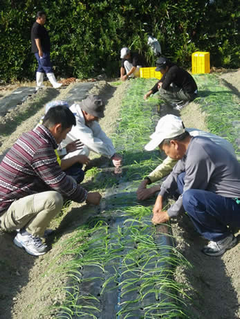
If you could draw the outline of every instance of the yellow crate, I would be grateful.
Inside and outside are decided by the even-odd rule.
[[[162,75],[160,71],[155,71],[156,67],[143,67],[145,68],[140,68],[140,77],[143,78],[154,78],[161,79]]]
[[[192,74],[210,73],[210,53],[208,52],[194,52],[192,55]]]

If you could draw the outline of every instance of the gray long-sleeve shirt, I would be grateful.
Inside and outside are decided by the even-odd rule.
[[[216,144],[208,138],[202,137],[193,137],[188,146],[187,151],[183,158],[177,162],[172,172],[164,182],[161,187],[160,195],[165,196],[174,192],[177,190],[177,178],[180,173],[185,172],[184,185],[183,193],[189,189],[200,189],[209,191],[228,198],[240,198],[240,165],[236,158],[230,153],[220,146]],[[176,216],[183,210],[182,201],[182,195],[180,195],[178,199],[168,210],[168,215],[171,217]]]

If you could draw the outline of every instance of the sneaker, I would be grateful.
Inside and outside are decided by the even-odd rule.
[[[45,239],[54,234],[54,230],[52,229],[46,229],[44,232],[43,238],[45,238]],[[22,229],[15,229],[17,230],[15,231],[19,233],[21,230]]]
[[[210,256],[219,256],[223,254],[226,250],[231,248],[235,246],[237,243],[237,238],[232,235],[231,233],[231,235],[221,240],[216,242],[212,241],[209,242],[208,245],[203,248],[202,252],[207,255]]]
[[[24,235],[20,233],[17,234],[14,239],[14,244],[19,247],[25,249],[27,253],[31,254],[29,255],[37,256],[45,254],[47,251],[47,245],[43,244],[41,238],[30,234],[25,232],[25,234]]]
[[[187,102],[183,102],[175,105],[174,109],[179,111],[189,104],[189,101],[185,101]]]

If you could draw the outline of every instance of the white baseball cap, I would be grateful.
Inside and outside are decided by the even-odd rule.
[[[182,134],[185,132],[185,128],[181,118],[171,114],[168,114],[160,119],[155,129],[155,132],[150,136],[151,140],[148,144],[145,145],[145,150],[150,151],[154,150],[155,148],[161,144],[164,139],[173,138]]]
[[[120,58],[123,59],[126,55],[130,53],[130,49],[126,47],[123,47],[120,52]]]

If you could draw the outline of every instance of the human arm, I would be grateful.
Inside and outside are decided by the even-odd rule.
[[[161,179],[170,173],[177,162],[177,160],[174,160],[169,157],[167,157],[161,164],[144,179],[139,186],[138,190],[137,191],[137,199],[140,200],[144,200],[153,196],[156,192],[160,190],[160,186],[158,185],[153,186],[147,189],[147,185],[157,181]]]
[[[140,183],[140,184],[137,191],[137,199],[139,200],[143,200],[147,199],[151,197],[157,192],[159,192],[160,188],[160,186],[159,185],[155,185],[149,188],[147,188],[147,185],[151,183],[148,182],[151,181],[147,178]]]
[[[92,192],[87,194],[86,203],[88,204],[99,205],[101,199],[101,195],[97,192]]]
[[[152,223],[155,225],[167,222],[170,218],[167,211],[163,211],[163,197],[160,195],[158,195],[158,196],[155,203],[153,210],[153,214]]]
[[[76,155],[74,156],[66,159],[62,159],[61,162],[61,169],[64,170],[65,170],[70,167],[74,165],[75,163],[86,164],[86,165],[89,164],[90,160],[87,156],[83,155]]]
[[[122,157],[118,154],[116,153],[111,157],[113,165],[118,168],[119,167],[122,165]]]
[[[79,185],[71,178],[64,173],[59,165],[57,161],[56,155],[53,149],[48,145],[44,147],[39,149],[35,154],[32,161],[31,166],[40,180],[44,183],[46,189],[51,189],[56,191],[60,193],[64,198],[72,200],[80,203],[86,200],[87,196],[87,191]]]
[[[67,153],[74,152],[72,151],[78,150],[82,148],[83,144],[79,139],[78,139],[74,141],[69,143],[66,145],[66,149]]]
[[[83,123],[79,123],[74,127],[72,129],[70,133],[69,132],[69,137],[72,139],[80,138],[81,142],[85,145],[91,150],[98,154],[111,158],[116,152],[114,147],[110,138],[107,137],[105,133],[101,128],[101,127],[98,122],[94,121],[95,122],[92,122],[90,126],[87,126]]]
[[[38,38],[36,38],[35,41],[38,51],[39,57],[43,57],[43,53],[41,44],[41,40]]]
[[[171,173],[172,170],[175,165],[176,165],[177,161],[169,157],[166,157],[163,162],[159,165],[158,165],[156,169],[154,170],[147,176],[152,183],[157,181],[161,179]]]
[[[151,90],[149,90],[144,96],[144,100],[148,99],[149,98],[152,93],[153,95],[153,91]]]
[[[200,145],[196,144],[193,138],[193,140],[188,148],[187,156],[178,162],[175,166],[172,172],[162,185],[160,193],[163,196],[170,192],[174,189],[174,183],[177,183],[178,176],[181,172],[185,172],[183,192],[178,198],[178,199],[168,210],[169,217],[176,216],[183,211],[182,199],[183,195],[187,190],[192,189],[199,189],[206,190],[208,186],[210,180],[215,167],[210,157]],[[178,189],[176,184],[175,189]]]
[[[122,66],[121,65],[120,72],[120,78],[123,82],[125,79],[125,68]]]

